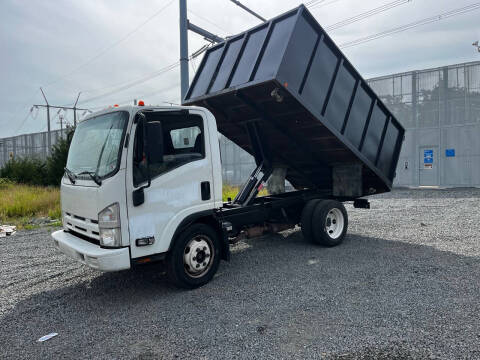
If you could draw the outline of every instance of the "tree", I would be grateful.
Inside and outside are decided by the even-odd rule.
[[[56,144],[52,146],[51,153],[46,162],[47,178],[47,183],[50,185],[59,186],[65,171],[64,169],[66,165],[67,161],[68,153],[75,128],[71,127],[72,128],[68,128],[66,138],[61,138]]]

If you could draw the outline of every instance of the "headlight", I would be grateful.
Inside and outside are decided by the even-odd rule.
[[[101,246],[110,247],[119,247],[121,244],[121,228],[105,229],[100,228],[100,244]]]
[[[121,247],[121,235],[120,212],[120,208],[118,203],[113,203],[115,204],[110,205],[104,209],[98,214],[98,218],[100,241],[100,246],[111,247]]]
[[[117,203],[113,203],[115,204],[110,205],[104,209],[98,214],[98,219],[100,229],[101,228],[111,228],[120,227],[120,213],[119,204]]]

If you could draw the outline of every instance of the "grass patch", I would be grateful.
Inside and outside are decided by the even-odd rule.
[[[226,184],[223,185],[222,198],[225,203],[230,197],[233,200],[238,193],[240,189],[239,187]],[[268,192],[266,188],[264,188],[259,192],[258,196],[264,196],[268,195]]]
[[[233,200],[238,193],[239,191],[239,187],[237,187],[225,184],[224,186],[223,184],[222,199],[225,203],[230,197]]]
[[[0,223],[17,225],[24,228],[32,218],[45,217],[49,217],[52,219],[57,219],[61,217],[60,200],[60,193],[59,188],[18,184],[14,184],[7,182],[0,182]]]

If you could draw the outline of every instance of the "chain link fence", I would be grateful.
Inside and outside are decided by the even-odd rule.
[[[397,170],[395,185],[424,186],[480,186],[480,140],[480,69],[480,61],[391,75],[368,80],[372,88],[407,130]]]
[[[48,157],[48,132],[42,132],[38,133],[26,134],[0,139],[0,168],[12,158],[33,157],[44,160]],[[52,146],[56,144],[59,139],[66,136],[68,130],[64,129],[62,130],[55,130],[51,131],[51,142]]]

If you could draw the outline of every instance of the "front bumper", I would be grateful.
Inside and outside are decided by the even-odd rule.
[[[60,230],[52,233],[52,237],[56,246],[64,253],[70,257],[87,265],[93,268],[104,271],[116,271],[130,269],[130,256],[128,248],[112,249],[108,249],[102,248],[98,245],[93,244],[63,230]]]

